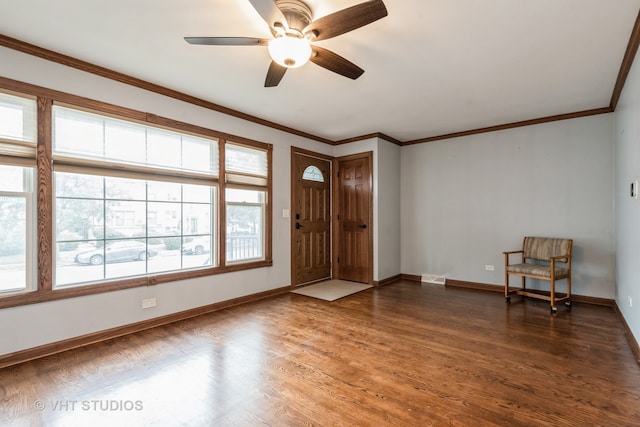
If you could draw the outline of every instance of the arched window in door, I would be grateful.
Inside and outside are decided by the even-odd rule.
[[[322,173],[318,167],[312,165],[305,168],[301,179],[306,180],[320,182],[324,182],[324,178]]]

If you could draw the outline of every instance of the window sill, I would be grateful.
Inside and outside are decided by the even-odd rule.
[[[158,284],[190,279],[258,268],[269,267],[273,265],[272,260],[262,260],[255,262],[241,263],[227,266],[188,271],[184,271],[153,276],[140,277],[89,285],[77,285],[51,290],[40,290],[8,295],[0,298],[0,309],[40,303],[103,293],[145,286],[153,286]]]

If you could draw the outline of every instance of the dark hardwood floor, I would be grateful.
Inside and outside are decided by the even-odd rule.
[[[402,281],[384,287],[370,289],[332,303],[294,294],[277,296],[0,370],[0,425],[35,426],[149,426],[289,426],[425,426],[429,425],[484,426],[640,426],[640,368],[633,356],[613,308],[575,303],[570,311],[563,307],[553,316],[543,301],[514,299],[508,306],[501,294]]]

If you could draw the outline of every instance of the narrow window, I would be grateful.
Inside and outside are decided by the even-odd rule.
[[[35,100],[0,92],[0,295],[35,290],[35,220],[33,200],[36,146],[35,142],[36,128],[36,104]]]
[[[265,259],[265,242],[267,218],[266,202],[267,194],[268,159],[266,150],[229,143],[225,147],[226,183],[227,181],[226,198],[226,261],[231,263],[261,260]]]

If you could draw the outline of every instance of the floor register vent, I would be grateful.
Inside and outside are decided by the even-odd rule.
[[[446,276],[427,274],[423,274],[421,277],[421,282],[431,283],[434,284],[445,285],[446,281]]]

